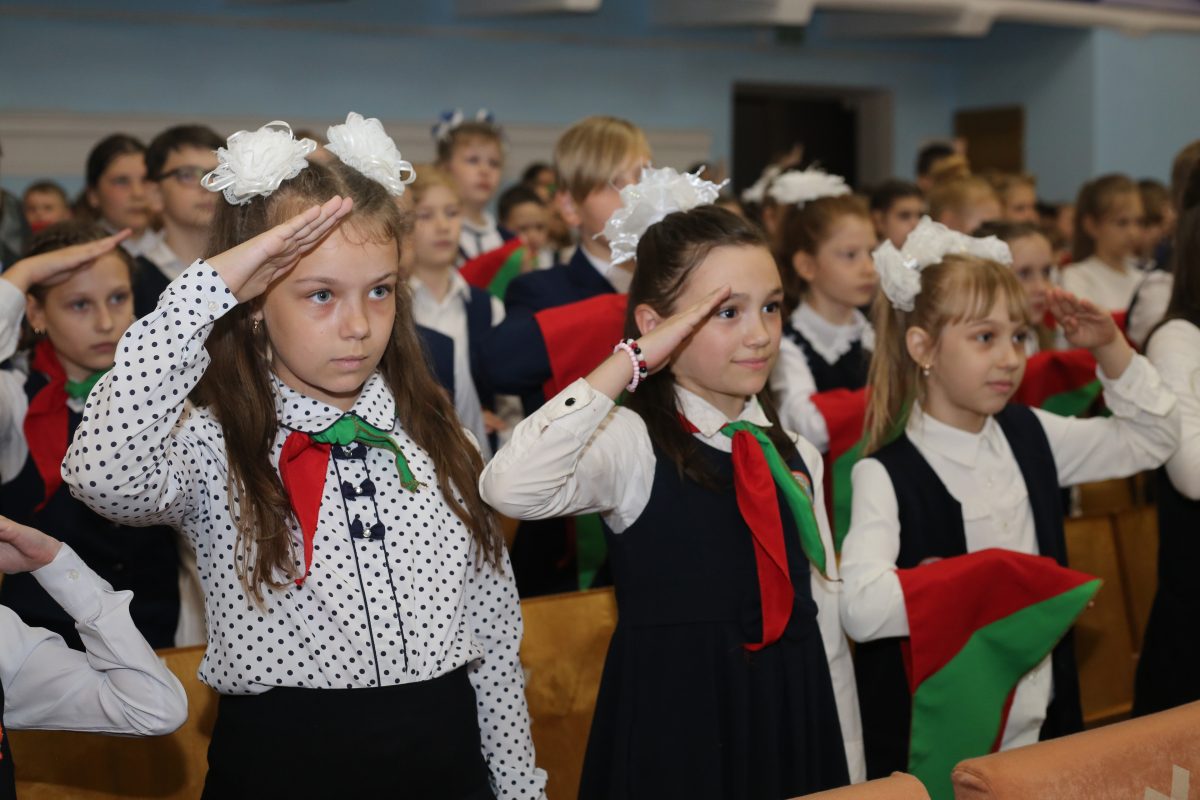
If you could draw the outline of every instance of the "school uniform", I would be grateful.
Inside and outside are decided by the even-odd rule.
[[[454,400],[457,411],[461,418],[463,411],[470,406],[459,408],[460,397],[457,388],[459,384],[464,382],[470,372],[464,372],[460,374],[455,356],[455,348],[453,339],[439,332],[420,325],[414,325],[431,371],[436,379]],[[469,399],[474,400],[473,394]]]
[[[1049,556],[1065,564],[1060,487],[1129,475],[1161,464],[1177,444],[1179,420],[1175,399],[1146,359],[1136,356],[1120,378],[1112,381],[1097,369],[1113,418],[1076,419],[1063,417],[1014,405],[987,420],[979,434],[959,430],[926,415],[916,403],[903,436],[854,467],[851,528],[843,545],[841,567],[844,580],[841,615],[847,634],[860,644],[856,650],[869,776],[879,777],[907,766],[908,689],[899,652],[900,640],[909,635],[904,596],[895,569],[915,567],[928,557],[944,558],[993,547]],[[1065,643],[1019,681],[999,746],[1008,749],[1077,730],[1081,724],[1076,676],[1069,644]]]
[[[1126,332],[1136,347],[1145,349],[1150,334],[1166,315],[1173,289],[1173,273],[1164,267],[1156,267],[1145,273],[1129,304],[1126,320]]]
[[[1138,664],[1133,711],[1136,716],[1156,712],[1200,699],[1200,679],[1196,666],[1200,659],[1200,643],[1189,633],[1200,613],[1200,601],[1194,588],[1196,572],[1200,565],[1200,463],[1200,387],[1195,380],[1200,368],[1200,327],[1179,318],[1163,324],[1150,338],[1146,355],[1161,373],[1164,383],[1177,394],[1182,422],[1181,445],[1157,474],[1156,491],[1159,533],[1157,588]]]
[[[173,279],[178,277],[188,265],[182,262],[166,242],[163,232],[148,232],[139,247],[139,252],[136,257],[133,286],[135,315],[139,317],[151,312],[157,304],[159,297]]]
[[[416,797],[542,797],[546,775],[535,767],[518,652],[522,628],[519,605],[505,556],[497,568],[478,559],[474,539],[437,489],[433,464],[396,417],[395,400],[379,372],[371,376],[348,414],[309,398],[271,377],[279,427],[269,458],[280,469],[298,521],[291,524],[300,581],[265,591],[261,606],[248,599],[238,576],[237,530],[227,494],[228,472],[224,435],[210,409],[202,406],[180,420],[184,399],[210,363],[204,344],[215,321],[237,303],[218,273],[199,260],[172,283],[158,308],[127,331],[114,369],[98,383],[62,471],[73,492],[105,515],[129,524],[169,524],[180,528],[194,545],[205,590],[209,642],[199,676],[222,696],[210,753],[206,797],[328,796],[404,790]],[[390,441],[396,450],[338,438],[346,428],[376,431],[374,442]],[[145,372],[138,366],[142,358],[163,368]],[[320,755],[312,770],[297,765]]]
[[[1061,284],[1062,288],[1080,297],[1091,301],[1103,309],[1122,312],[1128,309],[1136,291],[1144,276],[1132,259],[1128,260],[1123,270],[1117,271],[1094,255],[1082,261],[1071,264],[1061,271]]]
[[[797,431],[824,453],[829,448],[829,434],[823,417],[811,400],[813,394],[839,389],[859,389],[866,385],[867,373],[874,344],[874,329],[861,311],[855,310],[851,322],[844,325],[836,325],[827,321],[807,304],[803,302],[791,315],[783,327],[779,357],[771,375],[770,386],[776,397],[781,422],[789,429]]]
[[[187,585],[176,535],[167,528],[149,530],[111,523],[71,496],[59,474],[60,463],[80,421],[87,393],[75,398],[49,340],[43,338],[30,355],[17,357],[8,369],[0,369],[0,513],[17,522],[42,530],[69,544],[105,580],[117,588],[134,592],[131,614],[136,625],[153,647],[173,647],[181,620],[181,588]],[[52,630],[77,649],[84,647],[72,619],[31,574],[9,575],[0,585],[0,603],[20,615],[26,623]],[[24,295],[10,283],[0,279],[0,362],[14,357],[24,309]]]
[[[687,796],[704,798],[789,797],[862,779],[861,730],[848,646],[837,618],[838,574],[823,508],[821,457],[811,445],[797,437],[798,456],[788,466],[809,487],[828,578],[809,565],[789,513],[781,508],[789,572],[795,600],[781,637],[754,652],[745,647],[764,636],[767,615],[761,604],[752,533],[741,514],[732,484],[731,439],[719,431],[729,421],[721,412],[687,390],[678,389],[679,412],[695,427],[699,454],[729,487],[715,492],[680,476],[674,464],[657,452],[639,415],[615,404],[580,378],[518,426],[510,443],[486,467],[480,483],[485,499],[510,516],[533,519],[585,513],[600,513],[611,553],[619,619],[606,662],[579,797]],[[770,424],[757,400],[749,401],[738,418],[762,427]]]
[[[512,233],[500,227],[492,213],[484,211],[482,224],[476,224],[465,216],[462,219],[459,248],[459,258],[460,264],[489,251],[498,248],[514,237]]]
[[[485,460],[491,457],[497,444],[496,437],[488,435],[484,426],[482,409],[495,410],[496,398],[488,383],[481,356],[482,342],[488,338],[492,327],[504,320],[504,305],[486,291],[470,286],[456,270],[451,271],[449,288],[444,298],[437,299],[416,276],[409,279],[413,300],[413,317],[415,322],[446,335],[453,340],[456,371],[463,371],[465,376],[464,393],[475,396],[460,413],[460,420],[480,444]]]
[[[176,730],[187,718],[187,699],[182,686],[136,629],[129,615],[130,592],[113,590],[65,543],[51,562],[29,573],[74,622],[87,654],[68,648],[61,638],[47,629],[27,625],[11,610],[0,607],[0,743],[0,799],[15,798],[13,761],[6,733],[7,729],[45,729],[133,735],[164,735]],[[16,575],[5,575],[5,582]]]

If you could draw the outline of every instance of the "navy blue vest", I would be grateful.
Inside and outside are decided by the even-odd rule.
[[[135,266],[133,278],[134,314],[139,318],[145,316],[154,310],[161,294],[169,286],[170,281],[155,264],[144,256],[138,256],[135,260]]]
[[[873,455],[886,469],[894,487],[899,509],[900,537],[899,569],[916,567],[924,558],[961,556],[967,552],[961,507],[905,434]],[[864,734],[868,778],[882,777],[907,768],[909,735],[911,726],[911,700],[901,650],[901,638],[888,638],[857,644],[855,651],[856,672]],[[1066,549],[1063,528],[1064,512],[1054,456],[1040,422],[1027,406],[1011,405],[994,416],[1010,446],[1025,481],[1035,525],[1039,553],[1066,565]],[[1082,730],[1082,716],[1072,634],[1068,633],[1055,649],[1052,658],[1054,696],[1041,731],[1042,740]]]
[[[455,396],[454,365],[454,343],[451,338],[431,329],[416,324],[415,327],[431,370],[435,378],[448,392],[453,400]]]
[[[866,385],[870,360],[870,353],[864,349],[861,339],[855,341],[849,350],[840,357],[835,363],[831,364],[813,348],[812,344],[797,330],[789,324],[785,324],[783,333],[802,350],[814,379],[818,393],[840,388],[853,390],[862,388]]]
[[[4,727],[3,719],[4,699],[3,685],[0,683],[0,800],[15,800],[16,796],[14,767],[7,732]]]
[[[179,609],[177,536],[171,528],[162,526],[135,528],[108,521],[71,496],[67,486],[60,486],[43,509],[34,511],[46,494],[42,479],[30,455],[16,478],[0,487],[0,513],[16,521],[44,531],[69,544],[93,570],[116,589],[135,592],[129,611],[138,629],[154,648],[173,647]],[[84,649],[73,620],[28,572],[6,576],[0,587],[0,602],[9,607],[28,625],[47,628],[61,635],[74,649]],[[33,371],[24,386],[30,400],[49,382],[43,374]],[[68,442],[72,438],[82,416],[68,410]]]

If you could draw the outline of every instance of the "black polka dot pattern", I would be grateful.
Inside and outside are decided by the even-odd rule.
[[[396,417],[394,400],[380,374],[372,375],[351,412],[393,435],[422,486],[416,493],[403,489],[391,453],[357,445],[332,447],[315,536],[311,573],[302,585],[267,591],[263,608],[249,602],[237,576],[235,508],[227,494],[228,471],[221,428],[206,408],[185,412],[184,401],[210,362],[204,343],[215,320],[237,303],[218,274],[200,260],[173,282],[155,311],[135,323],[122,339],[115,366],[93,390],[62,470],[71,492],[107,518],[133,525],[170,524],[182,530],[194,546],[205,592],[209,642],[199,675],[221,694],[254,694],[276,687],[361,688],[427,681],[467,664],[476,695],[482,743],[498,798],[542,797],[546,775],[535,767],[518,650],[522,631],[520,607],[506,554],[499,570],[478,559],[474,538],[441,496],[431,459],[406,434]],[[280,427],[271,455],[275,464],[290,432],[320,433],[343,413],[274,381]],[[299,526],[293,526],[298,559],[303,559]]]

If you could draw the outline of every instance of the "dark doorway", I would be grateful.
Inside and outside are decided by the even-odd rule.
[[[992,170],[1013,173],[1022,172],[1024,167],[1024,109],[1020,106],[962,110],[955,113],[955,134],[966,141],[968,159],[973,171],[980,172]]]
[[[860,127],[863,98],[878,97],[880,93],[846,92],[818,88],[737,84],[734,88],[733,145],[732,177],[735,191],[739,193],[757,180],[765,167],[787,153],[798,143],[803,145],[803,166],[819,164],[825,171],[843,176],[851,186],[858,186],[861,179],[867,178],[860,169]]]

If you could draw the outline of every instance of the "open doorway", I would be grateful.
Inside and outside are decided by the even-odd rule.
[[[890,93],[880,90],[862,90],[788,85],[740,84],[734,86],[732,179],[735,191],[739,193],[755,181],[766,166],[799,144],[803,145],[803,165],[818,164],[828,172],[842,175],[851,186],[858,187],[881,181],[891,175],[892,110]]]

